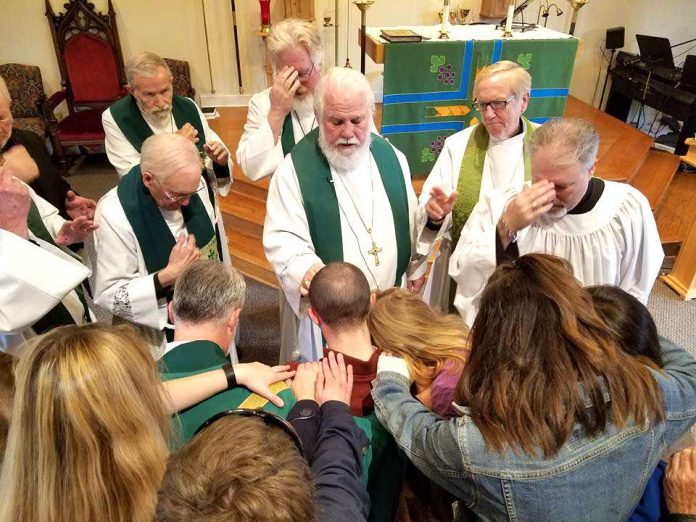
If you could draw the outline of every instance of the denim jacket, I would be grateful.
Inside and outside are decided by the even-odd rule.
[[[696,421],[696,359],[666,339],[662,339],[664,373],[653,372],[663,392],[665,420],[648,426],[629,424],[621,428],[611,425],[598,437],[588,438],[578,425],[557,455],[548,458],[510,451],[502,453],[486,448],[481,434],[465,408],[459,408],[463,414],[448,421],[435,415],[410,395],[408,379],[394,372],[379,373],[372,385],[377,418],[384,424],[415,465],[433,480],[455,495],[481,519],[489,521],[623,521],[630,516],[662,454]]]

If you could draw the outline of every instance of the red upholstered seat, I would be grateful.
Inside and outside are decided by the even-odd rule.
[[[58,138],[64,145],[68,145],[72,143],[93,142],[104,142],[105,135],[101,121],[101,112],[99,111],[90,109],[73,113],[61,120],[58,132]]]
[[[82,33],[69,39],[65,44],[64,57],[72,90],[74,103],[81,104],[92,102],[112,102],[121,96],[121,84],[119,80],[113,51],[109,44],[87,33]]]

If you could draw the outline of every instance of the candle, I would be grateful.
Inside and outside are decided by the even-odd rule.
[[[270,0],[259,0],[261,11],[261,22],[262,26],[270,26]]]
[[[515,5],[515,1],[511,0],[511,2],[508,8],[507,16],[506,21],[505,28],[505,32],[506,34],[510,34],[512,30],[512,23],[514,15]]]

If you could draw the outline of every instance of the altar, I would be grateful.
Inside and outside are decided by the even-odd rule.
[[[455,25],[450,28],[449,40],[438,40],[440,26],[398,26],[409,29],[428,39],[417,43],[388,43],[380,37],[381,30],[386,28],[367,27],[367,53],[377,63],[384,63],[383,111],[381,134],[407,156],[413,177],[426,177],[442,149],[446,137],[468,126],[478,123],[477,113],[473,108],[473,86],[476,75],[483,67],[501,60],[508,60],[518,63],[532,75],[531,97],[525,116],[536,123],[563,116],[576,56],[578,40],[572,36],[541,27],[529,31],[512,33],[514,37],[503,39],[501,30],[496,30],[494,25]]]

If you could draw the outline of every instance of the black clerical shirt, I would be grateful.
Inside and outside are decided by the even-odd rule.
[[[592,177],[589,183],[585,194],[578,204],[572,210],[568,210],[568,214],[575,215],[580,215],[589,212],[595,207],[601,196],[604,190],[605,184],[603,180],[599,178]],[[507,249],[503,249],[501,241],[496,228],[496,266],[508,261],[513,261],[519,257],[519,251],[517,242],[510,242]]]

